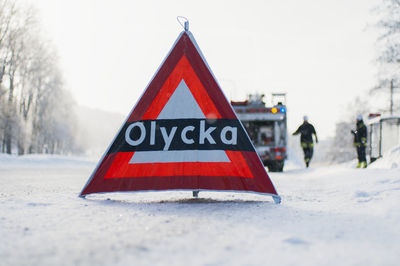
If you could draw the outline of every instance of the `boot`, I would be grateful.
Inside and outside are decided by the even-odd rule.
[[[363,162],[362,164],[362,168],[367,168],[367,162]]]
[[[361,162],[358,162],[357,166],[355,167],[357,168],[361,168]]]

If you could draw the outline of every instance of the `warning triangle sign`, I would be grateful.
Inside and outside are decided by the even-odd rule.
[[[124,191],[194,190],[206,190],[252,192],[272,195],[276,203],[280,199],[245,130],[219,86],[192,35],[189,31],[183,31],[123,125],[80,194],[82,196],[93,193]]]

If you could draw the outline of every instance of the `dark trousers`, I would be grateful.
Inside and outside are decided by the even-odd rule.
[[[307,162],[311,161],[311,159],[313,155],[313,147],[309,147],[307,148],[303,148],[304,155],[304,159],[306,163]]]
[[[312,142],[310,143],[306,142],[302,142],[301,145],[303,149],[304,155],[304,159],[306,163],[310,162],[312,157],[313,157],[313,148],[314,144]]]
[[[368,161],[366,159],[366,147],[362,146],[358,146],[360,147],[357,147],[357,151],[358,159],[359,162],[364,162]]]

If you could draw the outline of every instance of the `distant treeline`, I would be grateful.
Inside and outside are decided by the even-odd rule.
[[[40,27],[33,8],[20,5],[18,1],[0,0],[0,152],[9,154],[14,153],[21,155],[27,153],[68,153],[74,150],[73,133],[74,118],[71,108],[74,102],[68,92],[64,90],[61,72],[58,67],[57,56],[49,42],[44,40],[40,33]]]

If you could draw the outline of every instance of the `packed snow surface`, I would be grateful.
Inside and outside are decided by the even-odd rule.
[[[191,192],[179,192],[115,193],[91,195],[84,199],[77,197],[97,163],[80,158],[44,156],[29,156],[19,157],[0,155],[0,265],[260,265],[400,265],[400,170],[395,163],[400,163],[400,153],[394,149],[388,162],[379,160],[366,169],[354,169],[355,162],[332,166],[313,166],[308,169],[289,161],[283,173],[270,173],[270,177],[282,198],[282,204],[274,204],[271,197],[246,193],[200,192],[199,199],[192,198]]]

